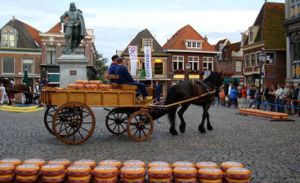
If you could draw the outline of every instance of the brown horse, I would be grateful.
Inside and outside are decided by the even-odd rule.
[[[15,94],[22,93],[25,95],[26,101],[25,99],[25,104],[32,104],[33,102],[33,93],[31,91],[30,87],[24,84],[18,84],[12,85],[8,79],[8,82],[5,82],[4,85],[5,86],[7,95],[9,99],[9,105],[12,105],[12,99],[13,99]]]
[[[207,119],[207,130],[213,130],[212,126],[209,119],[209,115],[208,111],[210,107],[214,100],[215,93],[213,91],[221,86],[223,82],[223,78],[221,73],[213,72],[204,80],[194,83],[187,81],[182,82],[170,88],[169,88],[166,99],[166,104],[170,104],[199,96],[206,95],[196,100],[186,103],[182,104],[178,112],[178,115],[181,121],[180,127],[179,128],[181,133],[185,133],[186,124],[183,115],[190,105],[193,104],[198,106],[202,106],[203,110],[202,121],[198,128],[201,133],[205,133],[206,131],[204,126],[205,122],[205,119]],[[168,112],[168,117],[171,125],[170,128],[170,133],[173,135],[177,135],[178,133],[176,130],[175,125],[176,113],[178,106],[171,108]]]

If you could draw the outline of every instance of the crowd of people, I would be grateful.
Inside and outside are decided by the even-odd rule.
[[[286,113],[291,114],[298,114],[300,117],[300,84],[295,86],[287,82],[285,85],[278,84],[276,85],[272,85],[269,87],[265,85],[261,89],[253,85],[246,85],[242,86],[236,85],[235,86],[230,83],[220,89],[216,89],[215,102],[216,106],[222,105],[223,106],[235,108],[254,108],[269,111]]]

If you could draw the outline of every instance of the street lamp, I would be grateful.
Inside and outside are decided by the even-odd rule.
[[[188,71],[191,69],[191,63],[187,63],[185,67],[185,80],[188,81],[189,79]]]
[[[262,69],[264,62],[265,64],[266,58],[265,48],[262,48],[261,52],[259,54],[259,67],[260,69],[259,78],[260,76],[259,81],[259,88],[261,92],[262,77]]]

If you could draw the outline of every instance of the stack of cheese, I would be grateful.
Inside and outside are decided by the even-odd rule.
[[[153,161],[155,162],[150,162],[148,165],[148,179],[150,183],[171,183],[172,181],[172,174],[173,172],[171,167],[169,163],[162,161]]]
[[[85,89],[98,90],[96,89],[104,90],[108,90],[112,88],[112,86],[110,85],[104,84],[103,85],[101,81],[96,80],[92,81],[82,80],[77,80],[75,84],[68,84],[68,89]]]
[[[101,165],[103,166],[98,166],[93,170],[93,174],[95,177],[95,183],[117,183],[118,179],[118,175],[119,171],[117,167],[116,166],[108,165]]]
[[[196,166],[198,170],[199,183],[222,183],[223,171],[220,169],[219,169],[217,164],[213,162],[198,162],[197,164],[196,162]]]
[[[75,161],[72,166],[68,167],[67,172],[69,177],[68,178],[69,183],[89,183],[91,180],[91,170],[95,168],[96,166],[96,162],[93,160],[86,159],[82,159],[82,160]]]
[[[22,161],[18,159],[13,159],[9,158],[11,159],[2,159],[0,162],[0,182],[10,182],[14,179],[15,171],[15,167],[23,163],[22,162]]]
[[[40,174],[41,172],[43,182],[48,183],[60,183],[64,182],[65,178],[65,166],[61,164],[47,164],[42,166],[41,169]]]
[[[121,169],[121,178],[123,182],[124,183],[144,183],[145,181],[145,172],[146,172],[145,168],[146,164],[142,161],[138,160],[128,160],[130,161],[125,161],[122,168]]]
[[[40,167],[38,165],[34,164],[27,164],[25,163],[17,166],[15,171],[16,175],[16,181],[20,183],[32,183],[37,182],[39,177],[39,173]]]
[[[251,171],[243,167],[245,166],[242,163],[238,162],[226,161],[228,162],[225,162],[221,163],[221,169],[225,172],[224,181],[228,182],[229,183],[250,183],[251,181]]]
[[[102,160],[104,161],[100,161],[98,165],[101,166],[105,166],[116,167],[117,169],[116,181],[117,183],[120,179],[120,170],[122,167],[122,162],[117,160]],[[100,177],[102,176],[97,175],[99,176],[96,176],[95,174],[95,179],[98,179],[98,182],[103,182],[102,180],[104,179]],[[110,180],[114,180],[114,178],[111,178]],[[107,179],[108,183],[110,183],[110,182],[109,180],[108,180]],[[111,181],[112,182],[114,181]]]
[[[187,183],[185,182],[192,183],[197,183],[197,171],[195,167],[195,164],[190,162],[180,161],[176,161],[178,162],[173,163],[173,170],[174,178],[176,183]]]

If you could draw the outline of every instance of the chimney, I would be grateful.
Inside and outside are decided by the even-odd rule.
[[[205,34],[204,40],[207,41],[208,41],[208,39],[206,35]]]

